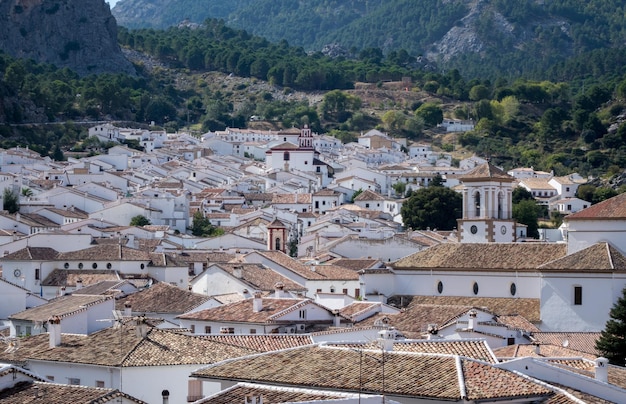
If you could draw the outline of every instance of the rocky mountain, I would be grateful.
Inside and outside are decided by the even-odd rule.
[[[117,25],[108,5],[104,0],[1,0],[0,5],[0,49],[11,56],[23,58],[31,58],[37,61],[53,64],[60,68],[67,67],[82,75],[106,72],[121,72],[134,74],[134,67],[124,56],[117,42]]]
[[[121,26],[129,28],[166,28],[185,20],[200,24],[208,18],[223,19],[228,26],[261,36],[273,42],[285,40],[292,46],[300,46],[309,51],[321,51],[327,48],[348,50],[351,55],[358,56],[360,51],[371,48],[379,49],[385,54],[403,49],[415,57],[423,56],[445,69],[457,68],[471,77],[518,76],[544,73],[556,64],[585,54],[597,50],[609,52],[626,44],[626,9],[622,1],[614,0],[561,0],[548,2],[537,0],[314,0],[303,1],[283,0],[236,0],[225,2],[214,0],[120,0],[111,11]]]

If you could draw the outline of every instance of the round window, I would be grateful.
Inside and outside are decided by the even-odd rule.
[[[79,263],[78,266],[79,269],[83,269],[83,263]]]
[[[111,263],[107,263],[106,265],[107,269],[111,269],[112,268],[112,264]]]
[[[442,281],[439,281],[437,285],[437,290],[440,295],[443,291],[443,285]]]
[[[98,265],[97,263],[93,263],[92,266],[93,269],[97,269]]]
[[[473,286],[473,291],[474,295],[477,295],[479,291],[479,287],[476,281],[475,283],[474,281]]]
[[[67,263],[64,263],[64,268],[67,269],[69,268],[69,263],[65,262]]]
[[[140,265],[140,269],[142,269],[142,271],[145,267],[144,263],[141,263]]]
[[[470,228],[470,230],[472,234],[476,234],[478,229],[477,230],[477,226],[476,225],[472,225]]]
[[[516,285],[515,283],[511,283],[510,288],[510,294],[513,296],[517,295],[516,294]]]

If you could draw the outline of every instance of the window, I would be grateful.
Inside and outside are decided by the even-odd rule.
[[[97,263],[93,263],[92,266],[93,269],[97,269],[98,265]]]
[[[252,334],[257,334],[257,330],[255,329],[250,329],[249,333]]]
[[[320,289],[319,287],[316,291],[317,293],[321,293],[322,291],[321,287]]]
[[[276,237],[275,240],[275,250],[281,250],[281,239],[278,237]]]
[[[348,293],[348,289],[346,288],[345,287],[342,291],[343,294],[347,295]]]
[[[511,283],[510,288],[510,292],[511,296],[515,296],[516,294],[516,285],[515,283]]]
[[[299,310],[299,318],[302,319],[306,319],[306,309],[301,309],[303,310]]]
[[[40,268],[35,268],[35,279],[38,280],[40,279]]]
[[[211,334],[211,326],[205,326],[205,334]]]
[[[79,263],[78,266],[79,269],[83,269],[83,263]]]
[[[479,217],[480,215],[480,206],[481,208],[480,199],[480,192],[476,192],[474,196],[475,206],[475,216]]]
[[[443,290],[443,285],[442,281],[439,281],[437,284],[437,290],[439,294],[442,294]]]
[[[582,305],[582,286],[574,286],[574,305]]]
[[[515,343],[515,339],[514,337],[510,337],[508,338],[507,339],[507,345],[514,345]]]
[[[96,380],[96,387],[100,388],[104,388],[105,386],[105,385],[104,381],[98,380]]]
[[[107,263],[106,266],[107,269],[111,269],[112,268],[112,264],[111,263]]]
[[[17,337],[18,336],[22,335],[21,334],[21,326],[17,325],[15,327]]]
[[[144,270],[143,269],[145,268],[145,264],[143,263],[140,264],[140,269]]]
[[[220,334],[234,334],[235,332],[233,327],[221,327],[220,332]]]
[[[54,381],[55,380],[54,376],[50,375],[48,375],[47,374],[46,379],[50,381]]]
[[[80,385],[80,379],[78,378],[68,378],[68,384],[71,385]]]
[[[355,296],[356,298],[360,297],[360,290],[359,288],[355,288]]]
[[[332,286],[330,288],[330,293],[335,293],[335,288],[336,287]]]
[[[473,294],[476,295],[477,295],[479,291],[479,287],[476,281],[475,283],[474,281],[473,286]]]
[[[67,263],[64,263],[64,268],[67,269],[69,268],[69,263],[65,262]]]
[[[190,330],[192,334],[195,334],[195,325],[193,324],[190,325]]]
[[[290,156],[289,152],[284,152],[283,156],[283,160],[285,161],[289,161],[290,160]]]

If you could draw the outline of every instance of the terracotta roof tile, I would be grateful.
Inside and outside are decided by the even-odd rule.
[[[78,279],[82,280],[84,286],[89,286],[104,281],[114,281],[119,282],[120,278],[117,272],[113,270],[75,270],[55,269],[42,281],[41,286],[49,286],[62,287],[64,286],[75,287]]]
[[[495,368],[487,363],[459,357],[398,352],[386,352],[383,357],[381,351],[360,351],[352,349],[312,346],[268,353],[215,364],[195,371],[191,376],[236,381],[251,381],[297,387],[308,387],[349,391],[359,391],[420,398],[452,400],[459,400],[464,396],[469,400],[518,398],[535,397],[539,399],[553,394],[549,389],[506,370]],[[459,380],[463,380],[464,392]],[[383,376],[383,359],[385,376]]]
[[[329,400],[338,400],[356,396],[354,394],[350,394],[326,391],[306,389],[299,389],[270,386],[246,383],[238,383],[237,385],[201,400],[195,402],[198,404],[206,403],[217,404],[222,404],[243,403],[247,397],[253,396],[258,397],[262,396],[264,403],[285,403],[308,402],[323,402]]]
[[[93,260],[102,261],[111,260],[140,261],[149,261],[150,257],[148,252],[134,249],[118,245],[106,245],[98,245],[84,249],[70,252],[60,253],[57,259],[60,260]]]
[[[1,258],[0,257],[0,261],[13,260],[52,260],[56,259],[59,254],[59,252],[51,248],[45,247],[27,247],[9,254]]]
[[[116,304],[117,310],[123,310],[125,304],[130,303],[133,312],[138,313],[167,313],[178,314],[186,312],[196,308],[209,300],[209,296],[199,294],[184,290],[164,282],[158,282],[150,287],[117,300]]]
[[[481,180],[489,180],[494,179],[505,180],[511,182],[515,180],[512,176],[508,175],[507,173],[495,166],[490,163],[486,163],[476,167],[460,177],[462,181],[465,182]]]
[[[209,340],[216,341],[222,343],[247,348],[259,352],[266,352],[279,350],[309,345],[313,345],[313,341],[310,335],[296,334],[260,334],[256,335],[230,334],[212,334],[203,336],[203,337]]]
[[[380,260],[375,258],[371,259],[357,259],[343,258],[339,258],[330,262],[331,264],[342,267],[352,270],[357,271],[364,269],[376,268],[380,266],[381,264]]]
[[[276,316],[303,304],[314,303],[309,299],[273,298],[262,298],[262,307],[260,311],[253,311],[253,297],[242,301],[185,314],[178,316],[179,319],[210,321],[233,322],[268,323],[275,323]]]
[[[192,336],[169,330],[163,330],[149,327],[146,337],[137,336],[135,326],[129,323],[119,328],[110,327],[87,336],[75,334],[62,334],[60,346],[49,348],[49,334],[41,334],[21,339],[19,350],[12,353],[0,353],[0,360],[11,363],[22,362],[30,359],[99,365],[131,367],[140,366],[158,366],[213,363],[232,358],[252,354],[256,351],[207,339],[200,336]]]
[[[18,383],[14,386],[0,391],[0,401],[4,404],[21,404],[38,402],[44,400],[46,404],[87,403],[117,403],[121,396],[134,403],[141,404],[145,404],[145,402],[128,395],[117,390],[82,386],[37,382],[24,381]]]
[[[337,266],[311,265],[306,265],[291,257],[286,254],[279,251],[258,251],[254,254],[259,254],[272,261],[290,270],[308,280],[347,280],[358,279],[358,275],[353,271]]]
[[[222,263],[217,266],[234,277],[240,268],[241,272],[241,280],[245,282],[257,290],[266,292],[270,291],[274,291],[277,283],[282,283],[284,290],[291,291],[304,291],[306,288],[273,270],[260,264],[240,263]]]
[[[399,270],[428,270],[432,269],[445,270],[463,270],[486,271],[490,270],[505,271],[515,271],[530,270],[534,271],[541,265],[566,255],[567,251],[567,244],[547,243],[442,243],[403,258],[391,264],[392,268]]]
[[[273,193],[272,204],[306,204],[310,205],[312,202],[312,198],[310,193],[301,193],[285,194],[281,194]]]
[[[626,257],[615,248],[607,243],[598,243],[574,253],[550,262],[540,266],[538,270],[545,271],[580,271],[584,272],[609,271],[626,271]]]
[[[383,196],[373,191],[370,190],[366,190],[361,193],[355,198],[354,197],[354,201],[369,201],[373,200],[380,201],[384,200]]]
[[[569,215],[564,218],[565,222],[580,220],[605,220],[626,219],[626,193],[623,193],[616,196],[591,206],[578,212]]]
[[[533,332],[531,336],[536,342],[543,344],[550,344],[560,346],[566,346],[571,349],[593,355],[597,357],[599,354],[595,347],[596,342],[600,336],[601,332]]]
[[[113,298],[109,296],[89,295],[75,295],[60,296],[40,306],[30,308],[24,311],[16,313],[10,316],[10,319],[29,321],[40,321],[44,322],[53,316],[59,316],[61,319],[79,312],[85,311],[89,307],[106,301]]]
[[[509,358],[530,357],[563,358],[584,358],[592,360],[598,356],[596,355],[592,355],[584,352],[578,351],[558,345],[542,344],[517,344],[493,349],[494,354],[501,360]]]

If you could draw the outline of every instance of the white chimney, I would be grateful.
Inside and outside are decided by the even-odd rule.
[[[385,351],[393,351],[393,344],[395,339],[396,333],[395,329],[389,328],[391,329],[385,329],[378,332],[378,333],[380,337],[379,339],[381,344],[381,348]]]
[[[341,319],[338,313],[335,313],[333,320],[333,325],[336,327],[340,327],[341,323]]]
[[[241,266],[237,266],[233,268],[233,276],[236,278],[241,279],[243,276],[243,267]]]
[[[49,344],[50,348],[53,348],[61,345],[61,320],[59,316],[52,316],[48,321]]]
[[[253,299],[253,312],[258,312],[262,311],[263,305],[261,294],[262,293],[256,292]]]
[[[135,329],[137,338],[138,337],[144,338],[147,336],[147,332],[148,328],[146,322],[145,316],[140,316],[135,318],[135,321],[136,329]]]
[[[534,346],[534,350],[535,354],[540,355],[541,353],[540,343],[535,343]]]
[[[477,312],[474,310],[470,310],[468,314],[468,316],[469,316],[467,329],[470,330],[474,330],[476,323]]]
[[[82,278],[78,278],[76,281],[76,285],[75,290],[77,290],[82,289],[83,285],[83,283]]]
[[[600,357],[595,359],[595,379],[602,382],[607,383],[608,383],[608,359],[603,357]]]
[[[132,306],[130,302],[126,302],[124,305],[124,314],[122,314],[126,317],[130,317],[132,314]]]
[[[284,289],[284,285],[282,282],[278,282],[274,285],[275,293],[275,298],[281,298]]]

